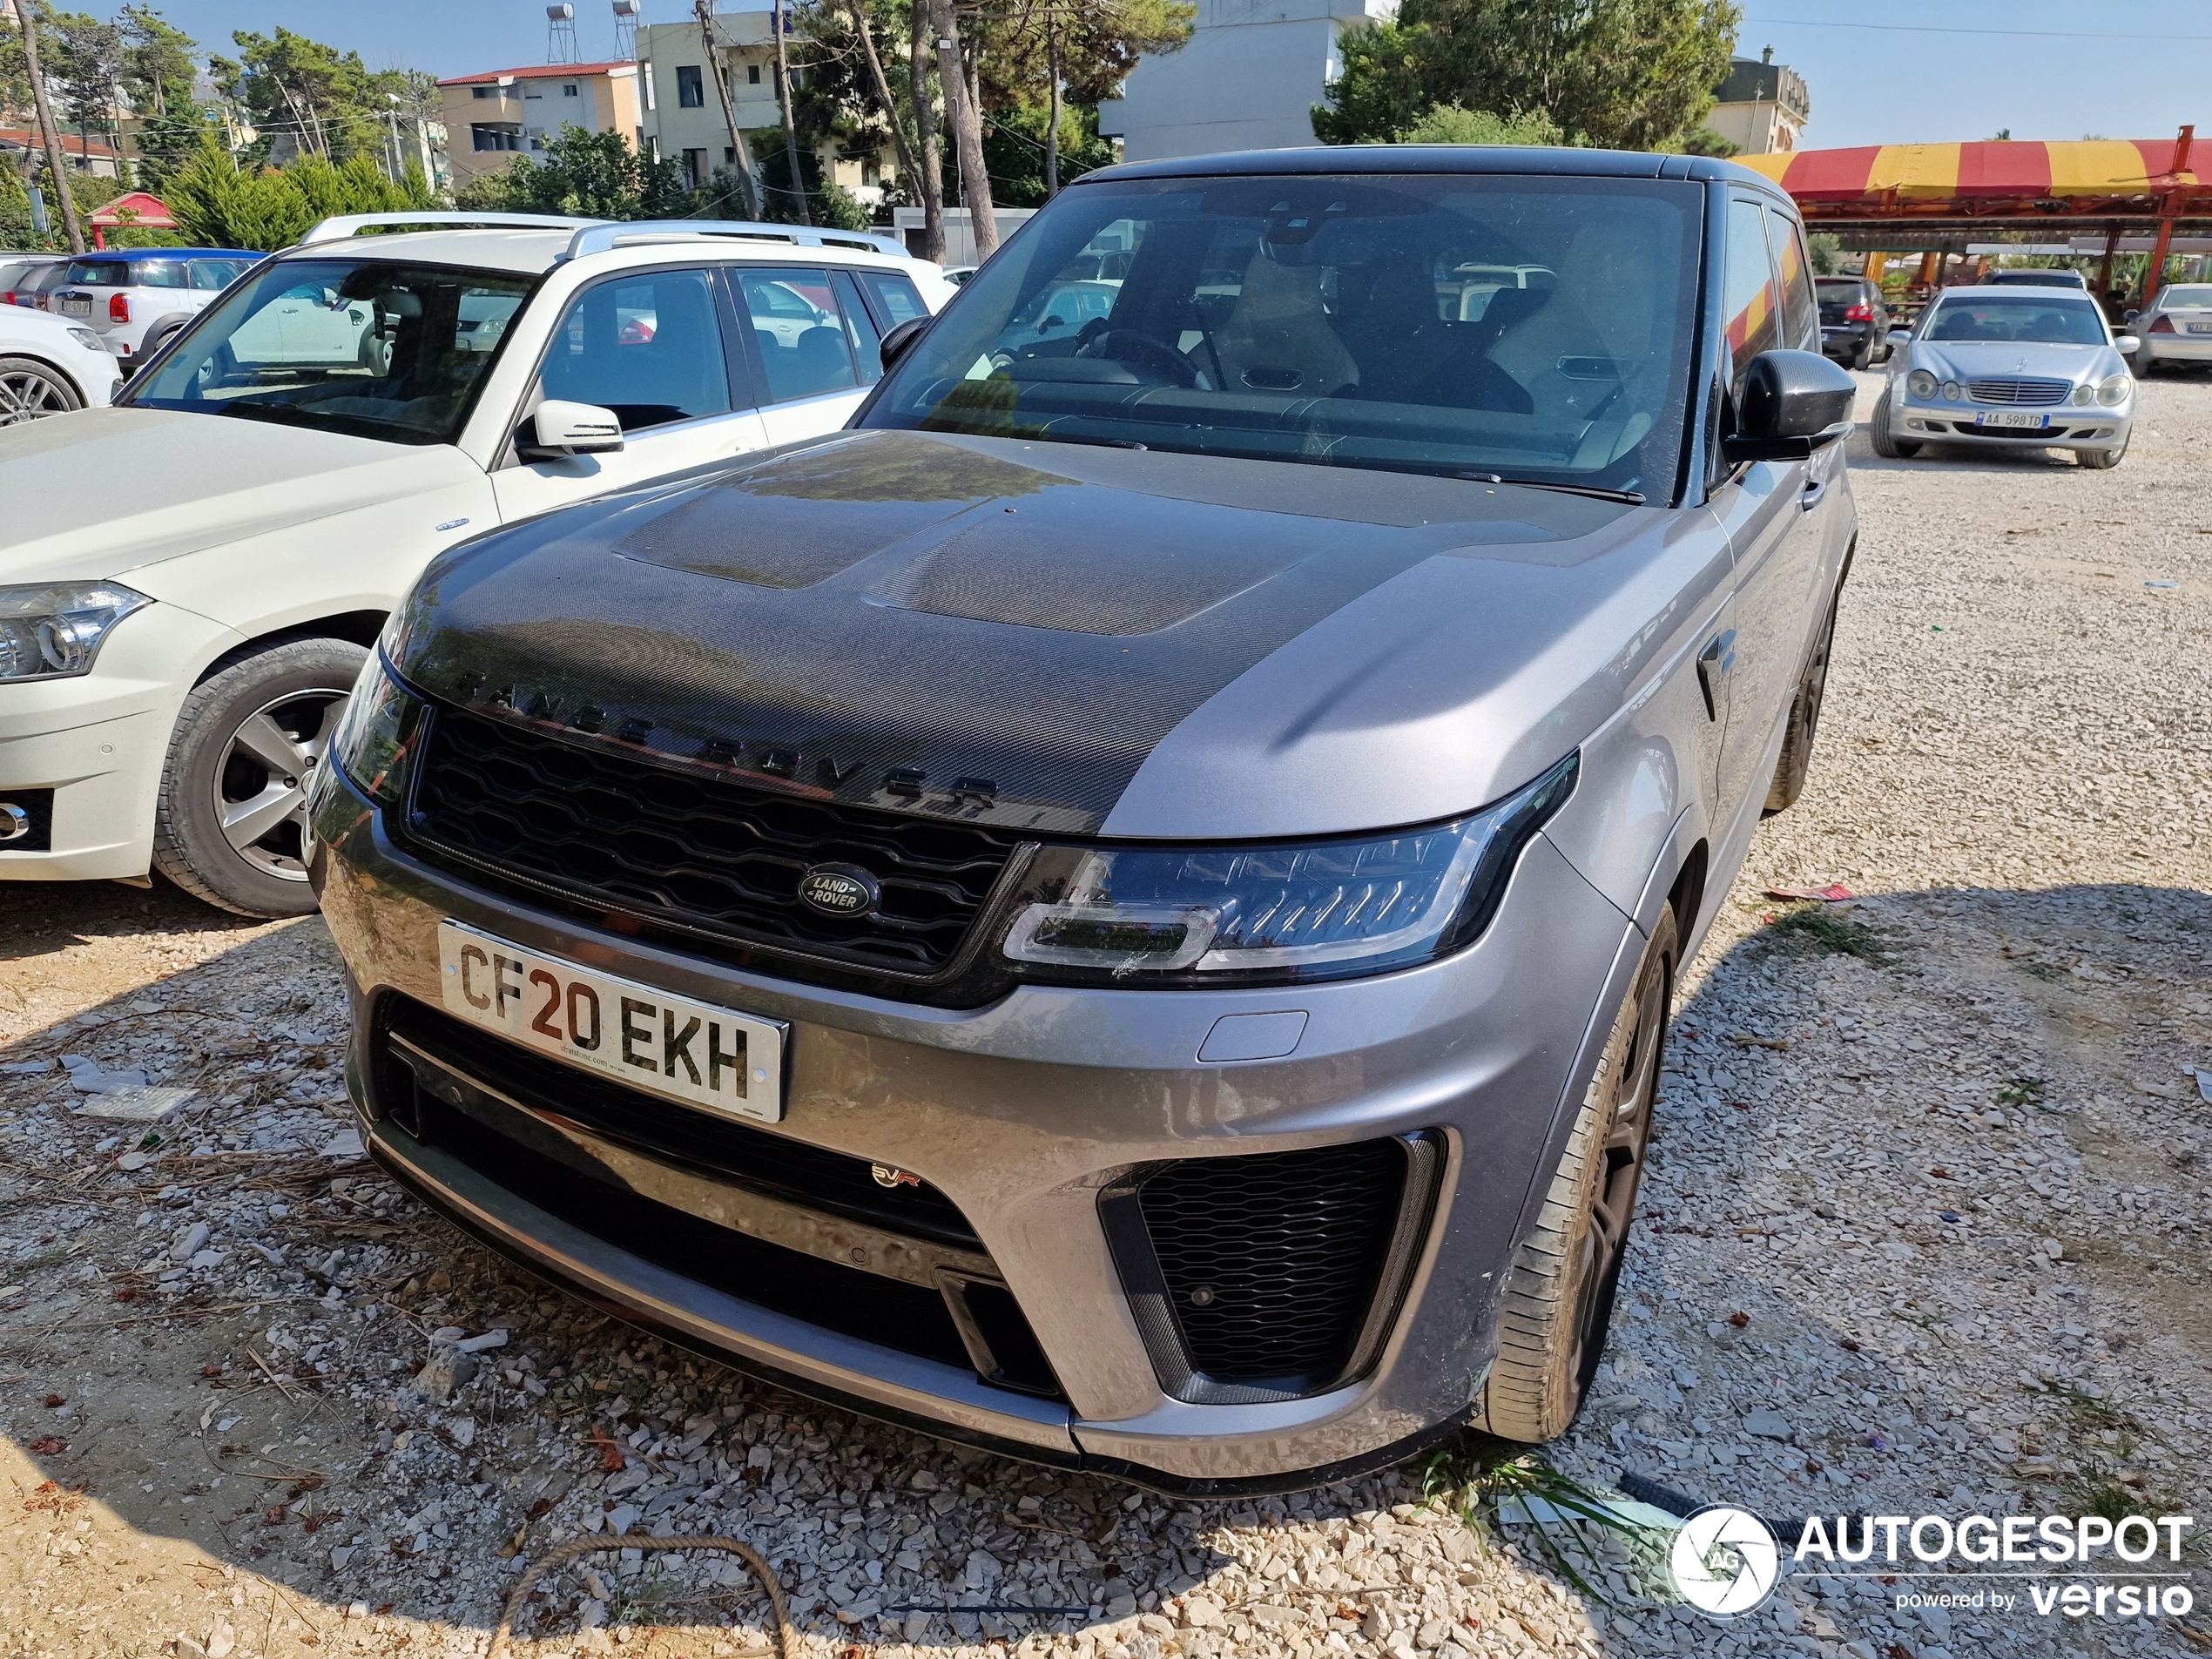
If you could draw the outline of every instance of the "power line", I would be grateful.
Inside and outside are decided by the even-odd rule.
[[[2108,32],[2059,31],[1924,25],[1910,25],[1745,17],[1744,24],[1771,27],[1804,27],[1895,32],[1932,33],[1979,36],[2110,41],[2114,37]],[[2156,37],[2160,41],[2212,42],[2212,35],[2181,35],[2161,32]]]

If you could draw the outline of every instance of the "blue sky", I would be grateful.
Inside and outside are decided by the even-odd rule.
[[[1809,146],[1987,138],[2004,127],[2022,139],[2169,137],[2182,122],[2198,121],[2212,144],[2212,7],[2199,0],[1747,0],[1738,50],[1753,57],[1764,44],[1807,78],[1813,105]],[[173,23],[212,49],[226,50],[230,31],[286,26],[356,51],[372,68],[415,66],[445,76],[544,61],[543,0],[154,0]],[[576,0],[580,44],[587,59],[610,55],[614,38],[608,0]],[[691,14],[687,0],[645,0],[646,22],[677,21]]]

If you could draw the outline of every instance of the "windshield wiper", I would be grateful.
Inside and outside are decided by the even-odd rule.
[[[1458,472],[1451,475],[1463,480],[1489,483],[1507,483],[1634,505],[1643,505],[1648,498],[1642,493],[1595,486],[1518,477],[1510,477],[1493,473]]]
[[[1049,441],[1119,448],[1135,451],[1149,451],[1150,445],[1130,439],[1056,432],[1048,428],[1042,435]]]

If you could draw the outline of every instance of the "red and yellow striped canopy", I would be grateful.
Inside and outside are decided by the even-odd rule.
[[[1882,203],[1959,202],[1963,208],[1979,201],[2134,198],[2198,186],[2194,171],[2175,172],[2177,138],[2042,143],[2004,141],[1882,145],[1744,156],[1736,159],[1777,182],[1804,207],[1872,208]]]

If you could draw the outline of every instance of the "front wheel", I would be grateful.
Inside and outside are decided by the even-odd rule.
[[[83,401],[73,385],[59,372],[32,358],[0,354],[0,428],[84,408]]]
[[[1919,442],[1899,441],[1892,434],[1890,393],[1885,389],[1878,400],[1870,425],[1870,439],[1876,455],[1887,459],[1911,458],[1918,455],[1921,447]]]
[[[1507,1279],[1499,1317],[1498,1351],[1484,1387],[1477,1421],[1487,1433],[1533,1445],[1554,1440],[1573,1422],[1603,1351],[1648,1144],[1679,945],[1678,925],[1670,905],[1661,913],[1611,1030],[1531,1235],[1518,1251]]]
[[[2097,450],[2080,450],[2074,452],[2078,465],[2087,469],[2110,469],[2117,466],[2124,456],[2128,446],[2124,441],[2120,444],[2110,448]]]
[[[312,913],[318,902],[307,878],[307,786],[322,763],[366,653],[361,646],[332,637],[294,641],[244,658],[200,684],[185,700],[170,745],[157,812],[152,864],[169,880],[210,904],[247,916],[276,917]]]

